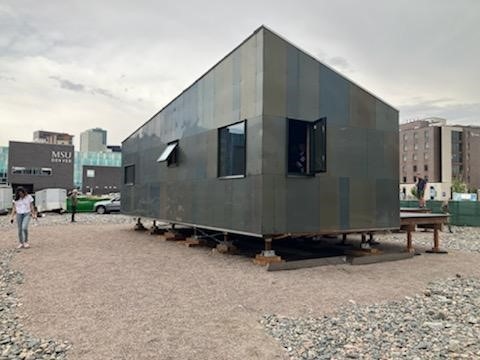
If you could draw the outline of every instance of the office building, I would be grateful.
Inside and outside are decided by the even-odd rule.
[[[74,147],[70,145],[42,144],[42,143],[9,141],[8,153],[8,182],[14,189],[20,186],[24,187],[30,193],[47,188],[55,188],[72,189],[73,183]]]
[[[33,139],[34,142],[41,143],[53,144],[62,145],[73,145],[73,140],[74,136],[66,133],[62,133],[47,131],[39,130],[34,132]]]
[[[107,131],[100,128],[94,128],[85,131],[80,134],[80,152],[98,152],[107,151]]]

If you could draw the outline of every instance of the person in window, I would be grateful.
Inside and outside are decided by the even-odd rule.
[[[298,150],[297,152],[295,166],[298,173],[302,173],[302,174],[306,173],[306,153],[305,144],[302,143],[298,145]]]
[[[426,178],[422,178],[420,174],[417,177],[417,185],[416,183],[417,196],[419,200],[419,206],[420,208],[424,208],[425,206],[425,191],[427,183],[427,179]]]
[[[27,193],[23,188],[20,187],[16,189],[15,199],[13,202],[11,218],[12,225],[16,216],[18,227],[18,232],[19,244],[17,248],[29,248],[30,246],[28,242],[28,228],[30,220],[30,217],[37,218],[36,212],[33,204],[33,200],[32,196]]]

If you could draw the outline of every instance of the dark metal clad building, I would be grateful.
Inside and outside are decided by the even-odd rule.
[[[265,27],[261,27],[252,35],[123,142],[123,161],[122,212],[192,225],[260,236],[290,233],[327,233],[399,228],[398,111],[310,56]]]
[[[47,188],[56,188],[71,189],[73,185],[74,145],[63,145],[23,142],[9,141],[9,147],[8,170],[8,180],[14,189],[19,186],[23,187],[29,192],[35,192]]]
[[[94,166],[84,165],[82,172],[82,193],[91,193],[95,195],[100,195],[119,192],[121,187],[122,172],[122,168],[114,166]]]

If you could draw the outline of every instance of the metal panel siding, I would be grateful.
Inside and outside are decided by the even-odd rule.
[[[271,229],[275,232],[336,231],[358,229],[388,228],[398,226],[398,184],[398,112],[383,102],[274,34],[265,31],[265,45],[264,112],[263,173],[285,177],[287,139],[285,122],[287,117],[301,120],[314,121],[321,117],[327,117],[327,172],[311,178],[286,178],[286,202],[275,202],[278,190],[264,192],[264,229]],[[272,214],[286,214],[286,227],[278,223]],[[382,199],[382,217],[377,213],[377,196]],[[286,92],[285,103],[279,101],[284,88]],[[275,186],[276,181],[265,181],[265,186]],[[285,205],[285,210],[277,209]]]
[[[340,194],[339,177],[333,177],[327,174],[321,174],[315,178],[317,178],[319,183],[319,198],[313,201],[319,201],[320,207],[320,230],[325,231],[331,230],[334,231],[340,229]]]
[[[263,138],[262,147],[263,145],[262,155],[263,167],[262,172],[264,175],[269,174],[278,174],[284,176],[287,172],[287,122],[285,118],[279,117],[263,116]]]
[[[264,39],[265,57],[264,62],[269,65],[264,68],[263,110],[264,116],[275,115],[284,117],[286,115],[287,83],[287,43],[270,32],[266,31]]]
[[[262,40],[263,32],[259,31],[246,41],[133,134],[123,144],[123,165],[135,164],[136,181],[133,186],[123,186],[122,210],[128,213],[168,220],[255,233],[261,233],[261,205],[262,129],[263,51]],[[218,128],[247,119],[246,133],[247,139],[246,179],[217,179]],[[179,140],[178,151],[178,166],[168,167],[166,163],[157,163],[156,160],[168,142]],[[245,193],[255,194],[246,198]]]
[[[320,230],[319,224],[320,222],[320,204],[318,200],[319,196],[319,190],[318,181],[313,177],[288,177],[286,183],[287,186],[286,191],[287,191],[286,216],[287,232],[314,232]]]
[[[320,86],[319,93],[319,109],[321,116],[327,117],[328,125],[338,127],[346,126],[349,122],[350,115],[349,106],[350,97],[349,82],[344,78],[320,63],[319,74],[319,82]]]
[[[340,229],[349,229],[350,221],[349,211],[350,209],[350,183],[349,178],[341,177],[338,182],[339,186],[339,211]]]
[[[302,119],[299,115],[299,84],[300,80],[299,75],[299,50],[291,45],[287,45],[287,84],[286,113],[286,117],[291,118]]]
[[[376,128],[376,107],[375,98],[364,90],[353,84],[350,84],[350,126],[356,127],[369,128]]]

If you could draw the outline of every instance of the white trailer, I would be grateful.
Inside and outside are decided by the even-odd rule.
[[[0,186],[0,214],[4,213],[9,209],[12,207],[13,196],[12,192],[12,188],[8,186]]]
[[[35,204],[37,208],[38,212],[56,211],[61,212],[66,211],[67,206],[66,202],[67,198],[67,192],[65,189],[55,188],[50,188],[35,192]]]

